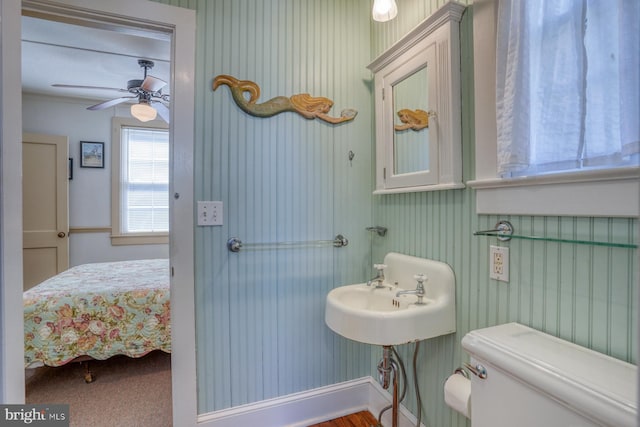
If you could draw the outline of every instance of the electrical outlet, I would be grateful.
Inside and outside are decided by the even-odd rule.
[[[493,279],[505,282],[509,282],[509,248],[490,245],[490,259],[489,263],[490,273],[490,278]]]
[[[201,226],[212,226],[223,225],[223,201],[197,201],[197,224]]]

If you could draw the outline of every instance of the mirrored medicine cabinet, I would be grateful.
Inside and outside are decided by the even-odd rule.
[[[376,150],[376,194],[423,191],[463,188],[462,174],[460,90],[460,60],[459,23],[465,6],[456,2],[449,2],[421,23],[376,59],[368,67],[374,74],[375,90]]]

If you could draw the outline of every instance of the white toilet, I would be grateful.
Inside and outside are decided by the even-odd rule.
[[[471,376],[471,423],[473,427],[537,427],[594,426],[631,427],[637,425],[637,367],[633,365],[568,342],[516,323],[511,323],[472,331],[462,339],[462,346],[471,356],[471,370],[475,371]],[[483,370],[487,378],[481,378]]]

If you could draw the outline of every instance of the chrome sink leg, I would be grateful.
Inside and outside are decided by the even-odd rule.
[[[391,356],[392,346],[383,346],[383,356],[378,364],[379,382],[384,389],[388,389],[391,378],[391,374],[393,374],[392,410],[392,427],[398,427],[398,409],[399,405],[398,398],[398,377],[397,379],[398,368],[396,363]]]

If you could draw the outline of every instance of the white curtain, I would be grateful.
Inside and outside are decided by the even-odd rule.
[[[498,172],[503,177],[529,175],[596,167],[634,166],[638,164],[640,145],[640,3],[636,0],[500,0],[498,13],[496,86],[497,92]]]

